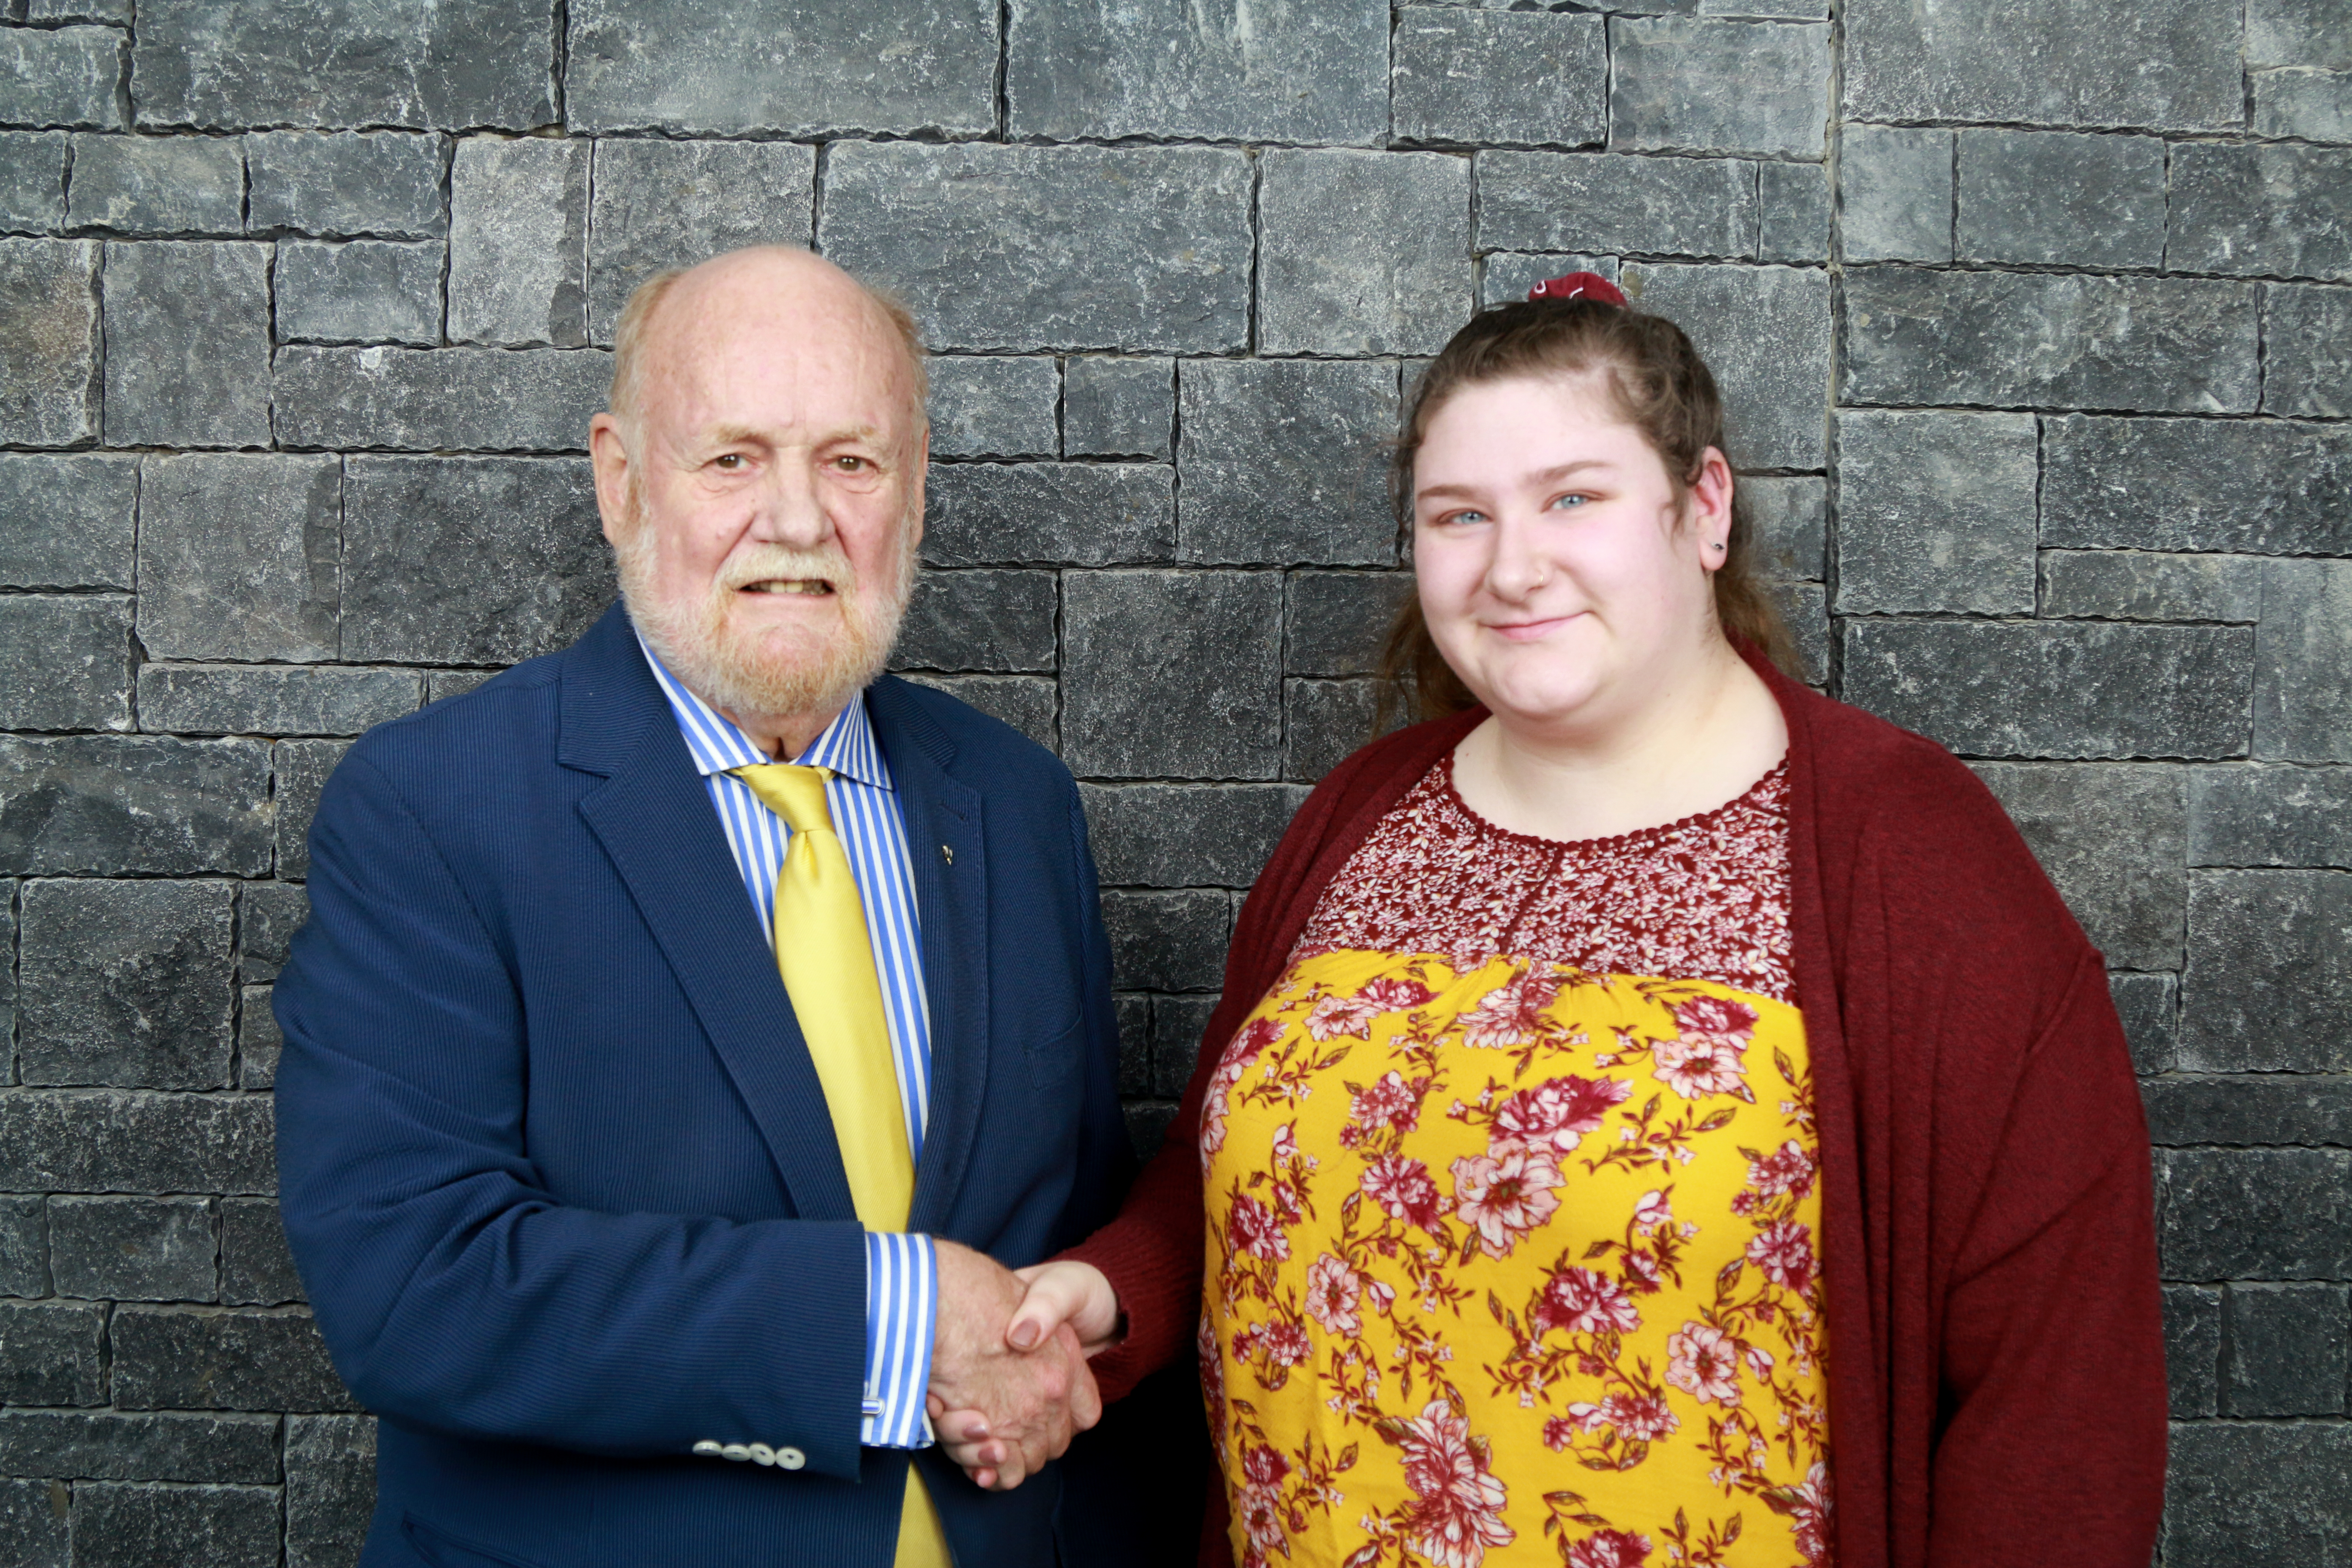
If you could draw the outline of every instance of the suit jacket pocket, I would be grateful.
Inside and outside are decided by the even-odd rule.
[[[420,1558],[436,1568],[543,1568],[541,1563],[500,1551],[459,1541],[404,1512],[401,1528],[409,1544]]]
[[[1083,1011],[1066,1027],[1043,1043],[1025,1044],[1024,1050],[1033,1086],[1043,1088],[1059,1083],[1069,1077],[1079,1064],[1086,1044],[1086,1016]]]

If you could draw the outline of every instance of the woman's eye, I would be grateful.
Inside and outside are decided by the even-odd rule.
[[[1486,514],[1473,510],[1465,510],[1444,515],[1440,520],[1440,523],[1454,525],[1473,525],[1486,521]]]
[[[1580,494],[1570,493],[1555,498],[1550,506],[1557,510],[1568,510],[1581,506],[1587,503],[1590,498]]]

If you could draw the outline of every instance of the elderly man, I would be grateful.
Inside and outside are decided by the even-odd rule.
[[[985,1494],[929,1447],[925,1403],[986,1412],[1020,1471],[1043,1469],[1100,1410],[1075,1339],[1011,1352],[1002,1337],[1022,1286],[1004,1266],[1034,1263],[1098,1225],[1126,1177],[1106,940],[1075,785],[1047,752],[949,697],[881,676],[914,575],[928,447],[920,349],[905,314],[807,253],[758,248],[646,283],[621,321],[612,405],[590,431],[598,500],[625,599],[573,646],[362,739],[330,782],[312,829],[311,915],[275,994],[287,1042],[277,1084],[283,1215],[322,1331],[350,1387],[381,1419],[378,1500],[365,1563],[979,1565],[1053,1562],[1055,1486]]]

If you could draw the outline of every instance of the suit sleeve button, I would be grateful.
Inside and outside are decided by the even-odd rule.
[[[774,1463],[780,1468],[795,1471],[804,1467],[806,1461],[804,1453],[796,1447],[786,1446],[774,1450]]]
[[[748,1447],[740,1444],[730,1444],[723,1447],[720,1451],[722,1457],[728,1460],[740,1462],[751,1458],[751,1452]]]
[[[764,1467],[772,1467],[778,1461],[775,1450],[766,1444],[755,1442],[748,1446],[749,1453],[752,1461]]]
[[[700,1457],[721,1457],[723,1453],[723,1446],[716,1440],[705,1439],[693,1444],[692,1452]]]

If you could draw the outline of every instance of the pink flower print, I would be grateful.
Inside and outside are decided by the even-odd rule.
[[[1284,1034],[1284,1026],[1279,1020],[1268,1017],[1256,1017],[1246,1022],[1236,1033],[1229,1046],[1221,1066],[1235,1068],[1244,1066],[1260,1055],[1265,1048],[1278,1042]]]
[[[1422,1005],[1433,998],[1434,993],[1420,982],[1405,978],[1383,976],[1368,983],[1360,993],[1362,998],[1384,1012],[1402,1011]]]
[[[1381,1131],[1409,1132],[1417,1129],[1419,1095],[1414,1086],[1409,1085],[1399,1071],[1391,1070],[1377,1081],[1351,1096],[1350,1117],[1365,1134]]]
[[[1790,1139],[1780,1149],[1749,1163],[1749,1184],[1765,1196],[1787,1194],[1802,1197],[1811,1191],[1816,1168],[1812,1156],[1799,1142]]]
[[[1358,1309],[1361,1295],[1361,1278],[1342,1259],[1328,1252],[1318,1257],[1309,1269],[1307,1282],[1305,1310],[1328,1333],[1351,1337],[1360,1331],[1361,1322]]]
[[[1341,1036],[1369,1038],[1370,1021],[1379,1016],[1381,1009],[1362,998],[1331,994],[1318,1001],[1305,1020],[1307,1030],[1318,1044]]]
[[[1496,1111],[1492,1140],[1496,1150],[1517,1147],[1549,1148],[1563,1155],[1573,1151],[1581,1136],[1598,1130],[1609,1110],[1631,1097],[1632,1084],[1613,1079],[1591,1079],[1569,1074],[1511,1095]]]
[[[1668,1338],[1668,1383],[1693,1394],[1701,1403],[1718,1403],[1730,1409],[1740,1404],[1736,1346],[1718,1329],[1692,1321]]]
[[[1557,996],[1559,980],[1529,968],[1486,995],[1472,1011],[1463,1016],[1465,1043],[1475,1048],[1511,1048],[1543,1037],[1549,1032],[1540,1014]]]
[[[1552,1416],[1546,1421],[1542,1439],[1548,1448],[1555,1452],[1564,1452],[1584,1423],[1572,1416]],[[1597,1412],[1592,1405],[1579,1405],[1571,1407],[1572,1412]]]
[[[1560,1175],[1549,1152],[1514,1150],[1498,1157],[1488,1155],[1456,1158],[1450,1167],[1454,1179],[1457,1215],[1478,1231],[1481,1249],[1493,1258],[1507,1258],[1521,1237],[1545,1223],[1559,1205],[1552,1189],[1561,1185]]]
[[[1817,1461],[1811,1466],[1805,1483],[1794,1489],[1792,1521],[1797,1544],[1809,1568],[1830,1563],[1830,1527],[1832,1504],[1829,1479],[1823,1464]]]
[[[1653,1546],[1649,1538],[1629,1531],[1603,1530],[1570,1547],[1567,1555],[1568,1568],[1643,1568]]]
[[[1307,1360],[1311,1353],[1311,1344],[1303,1328],[1294,1321],[1279,1321],[1267,1324],[1263,1331],[1262,1339],[1270,1367],[1286,1369]]]
[[[1441,1568],[1481,1568],[1487,1548],[1508,1545],[1517,1535],[1501,1519],[1507,1489],[1490,1471],[1470,1440],[1466,1421],[1444,1400],[1431,1401],[1418,1418],[1402,1423],[1400,1437],[1406,1482],[1416,1497],[1405,1521],[1412,1547]]]
[[[1601,1401],[1600,1415],[1622,1436],[1631,1440],[1645,1442],[1656,1441],[1678,1430],[1679,1419],[1669,1407],[1664,1394],[1645,1395],[1612,1394]]]
[[[1644,1250],[1635,1249],[1625,1254],[1622,1262],[1622,1274],[1629,1286],[1642,1294],[1654,1293],[1660,1289],[1661,1265],[1655,1256]]]
[[[1218,1447],[1223,1447],[1225,1426],[1223,1362],[1209,1316],[1204,1310],[1197,1323],[1195,1349],[1213,1439]]]
[[[1743,1053],[1752,1037],[1759,1016],[1754,1009],[1739,1002],[1702,995],[1675,1005],[1674,1009],[1678,1031],[1685,1041],[1697,1039]]]
[[[1749,1244],[1746,1254],[1773,1283],[1800,1295],[1807,1290],[1814,1278],[1815,1258],[1808,1227],[1792,1221],[1778,1221],[1765,1227]]]
[[[1671,1223],[1673,1217],[1670,1201],[1663,1191],[1654,1190],[1644,1194],[1637,1203],[1634,1216],[1634,1223],[1643,1234],[1651,1234],[1660,1226]]]
[[[1278,1451],[1265,1445],[1252,1445],[1244,1455],[1244,1473],[1248,1482],[1255,1485],[1276,1485],[1287,1476],[1291,1468]]]
[[[1653,1041],[1654,1076],[1688,1100],[1713,1094],[1736,1092],[1740,1089],[1745,1071],[1739,1048],[1708,1037]]]
[[[1586,1268],[1569,1267],[1553,1273],[1530,1313],[1531,1325],[1538,1335],[1555,1328],[1573,1333],[1631,1332],[1639,1328],[1641,1318],[1630,1297],[1618,1284]]]
[[[1267,1552],[1279,1551],[1286,1557],[1289,1555],[1280,1492],[1278,1487],[1249,1485],[1240,1489],[1234,1510],[1243,1527],[1256,1562],[1263,1563]]]
[[[1229,1224],[1232,1244],[1239,1250],[1265,1260],[1283,1260],[1289,1257],[1288,1241],[1273,1212],[1254,1197],[1243,1194],[1235,1198]]]
[[[1425,1232],[1434,1234],[1446,1205],[1425,1165],[1421,1161],[1391,1155],[1371,1163],[1361,1180],[1362,1192],[1391,1217],[1411,1223]]]

